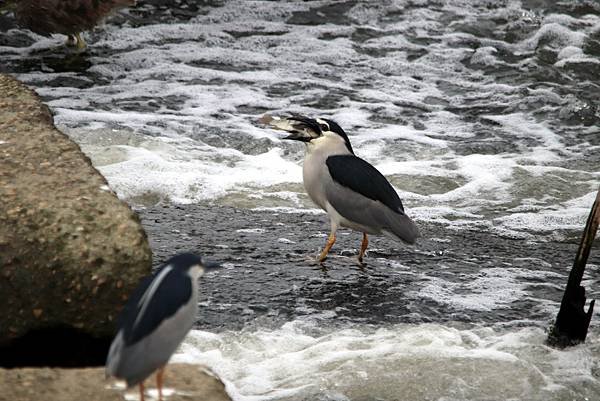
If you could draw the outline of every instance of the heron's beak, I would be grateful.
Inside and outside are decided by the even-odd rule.
[[[295,114],[289,117],[282,117],[266,114],[258,121],[271,127],[271,128],[285,131],[290,134],[282,139],[297,140],[307,142],[321,135],[320,127],[316,120],[310,118]]]
[[[202,261],[202,266],[204,267],[204,271],[207,272],[214,271],[212,270],[217,270],[223,267],[220,263],[215,261],[207,260],[203,258]]]
[[[291,140],[296,140],[306,142],[311,141],[312,137],[301,131],[293,131],[287,136],[282,138],[282,139]]]

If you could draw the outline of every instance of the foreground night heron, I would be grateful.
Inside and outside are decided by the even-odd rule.
[[[139,384],[141,401],[145,400],[143,383],[146,378],[156,371],[157,386],[159,393],[159,399],[162,399],[162,382],[165,365],[194,324],[198,312],[197,297],[198,292],[197,280],[204,272],[221,267],[215,263],[210,263],[195,255],[187,253],[176,256],[170,259],[155,273],[143,280],[131,296],[122,312],[119,330],[111,345],[106,363],[106,376],[125,380],[128,388]]]
[[[405,214],[401,200],[392,186],[382,174],[370,164],[355,155],[347,135],[337,123],[328,119],[314,119],[299,115],[293,115],[289,117],[277,117],[266,115],[261,118],[262,122],[276,129],[287,131],[291,134],[283,139],[303,141],[307,146],[303,169],[303,178],[305,189],[312,200],[329,215],[331,223],[331,231],[325,247],[318,257],[320,262],[325,260],[336,239],[336,232],[339,227],[345,227],[363,232],[363,238],[358,258],[361,263],[368,245],[368,234],[384,234],[410,244],[414,244],[419,234],[416,224]]]
[[[81,36],[81,32],[91,30],[103,19],[118,9],[135,5],[136,0],[13,0],[11,6],[14,12],[18,24],[38,34],[48,36],[54,33],[68,35],[67,44],[76,46],[80,51],[86,47],[85,41]]]

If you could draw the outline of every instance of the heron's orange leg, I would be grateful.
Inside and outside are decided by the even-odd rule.
[[[157,385],[159,396],[159,401],[162,401],[162,394],[163,378],[165,367],[165,365],[158,370],[156,375]]]
[[[325,247],[321,253],[319,257],[319,262],[323,262],[326,259],[329,252],[336,240],[336,238],[335,233],[331,232],[329,236]]]
[[[365,233],[363,233],[363,238],[360,250],[358,257],[358,261],[361,263],[362,263],[364,254],[365,254],[367,248],[369,243],[367,234]]]
[[[143,381],[139,383],[140,399],[140,401],[144,401],[144,385]]]

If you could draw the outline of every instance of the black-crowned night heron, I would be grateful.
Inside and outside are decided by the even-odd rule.
[[[81,36],[81,32],[90,30],[111,13],[118,9],[135,5],[136,0],[11,0],[17,23],[22,26],[38,34],[48,36],[54,33],[60,33],[68,36],[67,45],[74,45],[80,50],[85,48],[86,44]]]
[[[336,230],[344,226],[364,233],[358,259],[361,264],[368,245],[368,234],[384,234],[410,244],[414,244],[420,233],[412,220],[406,215],[400,198],[386,178],[372,165],[355,155],[348,137],[337,123],[328,119],[314,119],[299,115],[293,115],[289,117],[276,117],[265,114],[260,121],[276,129],[284,130],[291,134],[283,139],[303,141],[307,144],[307,149],[303,167],[303,179],[305,188],[312,201],[328,213],[331,223],[331,231],[326,245],[318,258],[320,262],[325,260],[336,239]]]
[[[197,297],[198,292],[197,280],[204,272],[218,268],[218,264],[206,261],[193,254],[186,253],[171,258],[155,273],[141,282],[129,299],[120,317],[120,327],[111,345],[106,363],[106,376],[125,380],[128,388],[139,384],[141,401],[144,400],[144,380],[157,370],[157,385],[160,399],[162,399],[162,382],[165,365],[194,324],[198,312]]]

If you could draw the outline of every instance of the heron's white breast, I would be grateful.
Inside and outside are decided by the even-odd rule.
[[[307,149],[303,167],[303,180],[305,188],[310,198],[322,209],[326,210],[327,201],[325,191],[326,186],[332,184],[333,182],[327,166],[326,161],[329,156],[336,155],[350,154],[343,139],[336,134],[332,133],[327,133],[322,136],[307,143]]]

